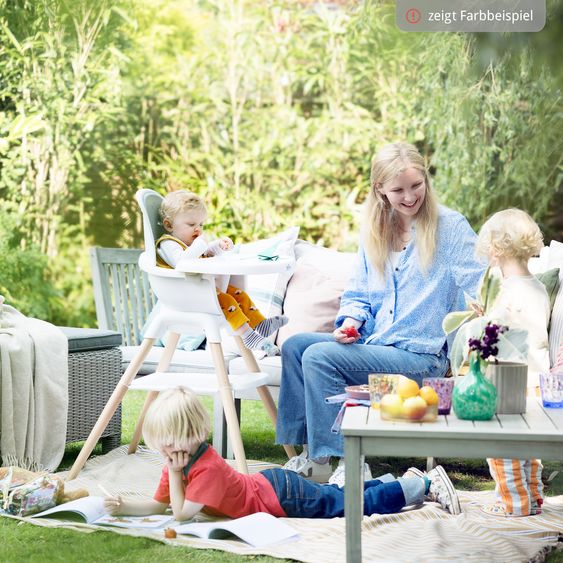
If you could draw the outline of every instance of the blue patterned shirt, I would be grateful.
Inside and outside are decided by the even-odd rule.
[[[411,241],[401,253],[397,264],[393,265],[387,260],[384,279],[367,259],[362,242],[359,247],[355,270],[343,295],[335,325],[340,326],[347,316],[363,322],[359,330],[362,338],[360,342],[379,345],[388,345],[418,353],[438,354],[443,348],[446,338],[441,325],[446,313],[465,308],[463,294],[475,295],[478,282],[485,270],[486,265],[476,260],[474,253],[476,235],[465,218],[459,213],[445,207],[440,206],[434,259],[426,272],[421,271],[414,242],[416,235],[416,225],[412,230]]]

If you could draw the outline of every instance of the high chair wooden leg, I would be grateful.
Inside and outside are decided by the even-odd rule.
[[[241,434],[234,403],[232,388],[230,384],[224,362],[224,357],[221,344],[216,342],[210,342],[210,346],[219,386],[219,391],[226,419],[228,432],[233,448],[234,456],[237,466],[238,471],[242,473],[248,474],[248,469]]]
[[[267,386],[263,385],[264,386],[257,387],[257,391],[275,428],[277,421],[277,408],[275,403]],[[260,372],[261,370],[257,363],[255,356],[252,353],[245,345],[241,337],[236,334],[234,337],[249,372],[254,373]],[[295,449],[292,445],[282,445],[289,459],[297,455]]]
[[[75,479],[78,475],[95,446],[124,397],[132,380],[134,379],[148,353],[152,347],[155,339],[148,339],[144,339],[136,356],[125,371],[109,399],[75,461],[67,477],[68,481]]]
[[[159,393],[158,391],[150,391],[147,396],[141,412],[137,421],[136,425],[128,450],[128,454],[132,454],[135,453],[141,437],[143,424],[146,413],[151,403],[155,400]],[[179,333],[174,333],[170,332],[167,338],[165,347],[161,355],[156,372],[165,372],[169,366],[177,345],[180,335]]]

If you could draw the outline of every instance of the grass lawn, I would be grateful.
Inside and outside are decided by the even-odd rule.
[[[189,549],[185,547],[168,546],[151,540],[123,536],[109,532],[79,533],[66,530],[49,529],[21,523],[0,517],[0,559],[6,563],[19,563],[23,560],[45,562],[132,562],[175,561],[228,562],[247,561],[248,558],[218,551]],[[242,430],[244,444],[248,458],[283,463],[286,458],[283,448],[274,445],[274,430],[261,403],[257,401],[244,401],[242,407]],[[494,485],[490,478],[485,460],[440,459],[440,463],[445,467],[457,488],[462,489],[480,490],[493,489]],[[374,458],[368,460],[374,476],[389,472],[399,475],[411,465],[424,469],[427,461],[422,458]],[[126,395],[123,407],[123,443],[129,443],[137,416],[145,396],[145,392],[131,392]],[[546,496],[563,495],[563,468],[561,463],[546,462],[544,468],[544,479],[548,478],[553,471],[562,471],[546,488]],[[69,468],[80,450],[81,444],[68,445],[60,470]],[[555,552],[548,556],[547,561],[563,563],[563,552]],[[256,556],[251,560],[263,562],[281,560]],[[211,400],[206,400],[207,405],[211,408]]]

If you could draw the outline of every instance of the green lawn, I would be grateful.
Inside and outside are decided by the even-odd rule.
[[[150,540],[123,536],[109,532],[99,532],[83,534],[66,530],[41,528],[4,518],[0,520],[0,545],[1,561],[19,563],[23,560],[46,562],[70,562],[78,561],[82,563],[107,562],[152,562],[157,560],[165,562],[180,561],[245,561],[249,559],[218,551],[189,549],[184,547],[169,546]],[[283,463],[286,458],[282,447],[274,445],[274,430],[260,402],[256,401],[244,401],[242,408],[242,428],[244,444],[248,458]],[[485,460],[440,459],[440,463],[446,468],[454,483],[460,489],[484,490],[494,488]],[[412,465],[425,469],[426,460],[421,458],[376,458],[368,460],[374,476],[389,472],[399,474]],[[144,400],[144,392],[131,392],[125,397],[123,420],[123,443],[128,443],[132,434],[137,415]],[[563,471],[546,486],[546,495],[563,495]],[[70,467],[80,448],[80,444],[68,445],[60,470]],[[545,462],[544,480],[553,472],[563,470],[562,463]],[[550,563],[563,562],[563,552],[549,554],[547,559]],[[257,562],[278,561],[269,557],[253,557]],[[211,407],[211,400],[206,403]]]

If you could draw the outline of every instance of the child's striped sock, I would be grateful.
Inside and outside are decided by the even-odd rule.
[[[243,341],[246,347],[252,350],[261,350],[265,352],[269,356],[273,356],[279,354],[279,349],[273,343],[262,336],[259,333],[252,329],[248,329],[242,336]]]
[[[268,337],[279,329],[287,324],[289,320],[288,317],[282,315],[280,316],[276,316],[266,319],[262,321],[255,327],[255,331],[259,333],[263,337]]]

